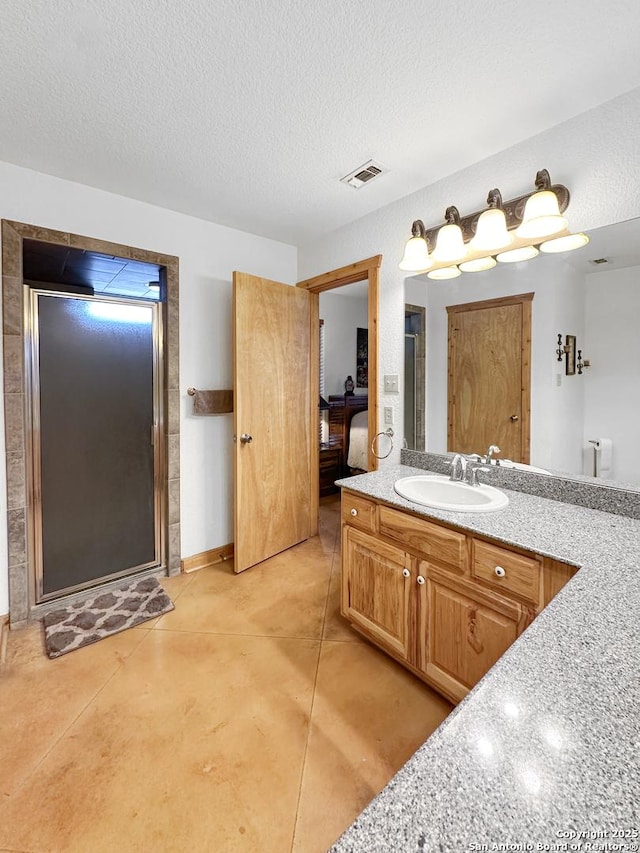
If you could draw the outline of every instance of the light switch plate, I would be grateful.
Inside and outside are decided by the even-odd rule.
[[[398,374],[391,374],[389,375],[384,375],[384,389],[385,393],[399,393],[398,380]]]
[[[394,411],[392,406],[384,406],[384,425],[394,425]]]

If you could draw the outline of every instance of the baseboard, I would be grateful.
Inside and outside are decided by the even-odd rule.
[[[4,615],[0,617],[0,666],[4,664],[6,659],[7,644],[9,629],[9,615]]]
[[[205,551],[183,559],[181,563],[183,573],[189,573],[233,558],[234,550],[233,542],[229,544]]]

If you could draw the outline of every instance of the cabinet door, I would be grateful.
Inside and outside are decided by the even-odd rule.
[[[375,642],[380,644],[407,660],[409,652],[409,597],[411,589],[411,578],[408,573],[409,559],[405,552],[346,525],[343,529],[342,613],[345,617],[362,630]]]
[[[489,595],[454,584],[437,576],[428,576],[421,602],[421,609],[427,617],[420,623],[428,625],[423,650],[422,667],[430,680],[456,701],[461,700],[515,640],[521,629],[523,614],[518,606],[498,599],[492,600]]]

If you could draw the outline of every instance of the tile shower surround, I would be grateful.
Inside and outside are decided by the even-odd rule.
[[[168,574],[174,575],[180,572],[180,509],[178,500],[180,471],[179,448],[180,415],[179,368],[179,261],[177,257],[68,233],[2,219],[2,276],[5,429],[6,443],[8,556],[9,570],[9,614],[12,627],[19,627],[28,621],[32,604],[30,590],[32,569],[29,564],[27,540],[28,520],[28,497],[26,485],[26,458],[24,343],[22,253],[22,239],[30,239],[59,244],[123,258],[157,264],[166,268],[167,282],[167,297],[164,310],[165,434],[167,480],[165,546]]]

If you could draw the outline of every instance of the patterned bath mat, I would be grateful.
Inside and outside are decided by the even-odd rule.
[[[44,618],[46,652],[49,658],[54,658],[154,618],[174,609],[174,604],[154,576],[136,581],[132,581],[117,589],[101,593],[93,598],[48,613]]]

